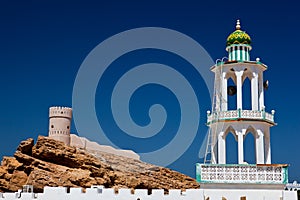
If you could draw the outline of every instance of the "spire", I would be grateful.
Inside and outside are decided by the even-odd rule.
[[[251,46],[251,39],[249,35],[244,31],[241,30],[241,26],[239,18],[236,22],[236,30],[227,37],[226,46],[226,52],[227,50],[229,54],[228,59],[229,57],[229,61],[234,61],[232,60],[239,61],[250,61],[250,55],[249,53],[252,47]]]
[[[236,30],[240,30],[241,29],[240,20],[238,18],[236,25]]]
[[[240,20],[237,20],[236,25],[236,30],[230,34],[227,38],[226,45],[226,47],[228,47],[232,45],[238,45],[240,44],[247,45],[251,46],[251,39],[249,35],[244,31],[241,30],[241,27]]]

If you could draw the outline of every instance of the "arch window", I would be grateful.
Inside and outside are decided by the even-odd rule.
[[[252,130],[251,132],[248,132],[244,137],[244,161],[250,164],[254,164],[256,163],[255,146],[256,146],[255,141],[255,135]]]
[[[228,132],[225,139],[226,141],[226,163],[233,164],[239,163],[238,162],[238,150],[237,139],[235,135],[231,130],[230,132]]]

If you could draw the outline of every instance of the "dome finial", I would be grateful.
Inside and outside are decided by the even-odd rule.
[[[241,29],[240,22],[240,20],[238,18],[236,25],[236,29],[239,30]]]

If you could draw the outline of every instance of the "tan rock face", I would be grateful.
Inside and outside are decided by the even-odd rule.
[[[34,140],[31,138],[30,138],[26,140],[21,142],[18,147],[17,150],[23,152],[24,154],[31,155],[32,153],[32,148],[34,145]]]
[[[35,146],[32,138],[21,142],[13,157],[4,157],[0,169],[0,191],[5,192],[11,192],[16,191],[26,184],[33,185],[36,192],[41,192],[44,186],[88,187],[92,185],[104,185],[105,187],[128,188],[142,188],[149,189],[156,188],[168,190],[169,189],[176,189],[199,188],[199,186],[194,179],[169,169],[156,166],[136,160],[103,152],[95,151],[87,151],[72,147],[67,146],[62,142],[56,141],[47,137],[39,136]]]

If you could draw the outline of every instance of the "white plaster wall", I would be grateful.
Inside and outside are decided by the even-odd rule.
[[[120,189],[117,195],[113,189],[104,189],[100,190],[94,189],[87,189],[86,193],[82,193],[80,188],[71,188],[70,193],[66,193],[65,188],[55,188],[47,187],[44,189],[44,193],[38,194],[36,199],[45,200],[96,200],[94,199],[103,200],[137,200],[138,198],[141,200],[203,200],[203,190],[201,189],[196,190],[194,189],[187,190],[183,195],[180,190],[170,190],[168,195],[164,195],[164,190],[161,189],[157,190],[153,190],[151,195],[148,195],[148,191],[144,189],[138,189],[134,191],[134,194],[131,194],[131,189]],[[8,195],[6,199],[15,199],[15,194],[10,194],[12,195]],[[25,196],[21,195],[21,199],[27,199]]]
[[[287,200],[293,200],[298,199],[297,191],[283,191],[283,196],[284,198],[282,199]]]
[[[85,149],[90,150],[100,151],[113,154],[115,155],[119,155],[125,157],[131,158],[139,160],[140,158],[140,156],[138,154],[131,150],[126,150],[116,149],[110,146],[105,145],[101,145],[95,142],[90,141],[87,139],[83,137],[80,137],[74,134],[71,134],[70,137],[71,137],[70,146],[75,146],[73,147],[81,148]]]
[[[181,190],[170,190],[168,195],[165,195],[163,189],[152,190],[152,194],[148,196],[148,191],[143,189],[138,189],[134,191],[134,194],[132,194],[130,189],[120,189],[117,195],[113,189],[93,188],[86,189],[86,193],[82,193],[82,188],[71,188],[69,193],[67,193],[66,188],[60,187],[44,187],[44,193],[35,194],[31,193],[21,193],[21,196],[15,193],[8,193],[0,194],[0,199],[5,199],[10,200],[14,199],[27,200],[31,199],[46,200],[92,200],[96,199],[101,200],[138,200],[136,199],[145,200],[204,200],[209,197],[210,200],[222,200],[222,197],[224,197],[228,200],[240,200],[241,197],[246,196],[246,200],[297,200],[297,191],[268,190],[238,190],[230,189],[232,190],[224,189],[189,189],[184,192],[179,191]]]
[[[219,189],[206,189],[205,188],[204,193],[205,198],[209,197],[210,200],[221,200],[223,196],[224,197],[228,200],[240,200],[241,197],[246,196],[246,200],[281,200],[282,197],[282,200],[297,200],[297,193],[294,191],[271,190],[261,190],[257,189],[255,190],[243,189],[237,190],[231,189],[233,190]]]

